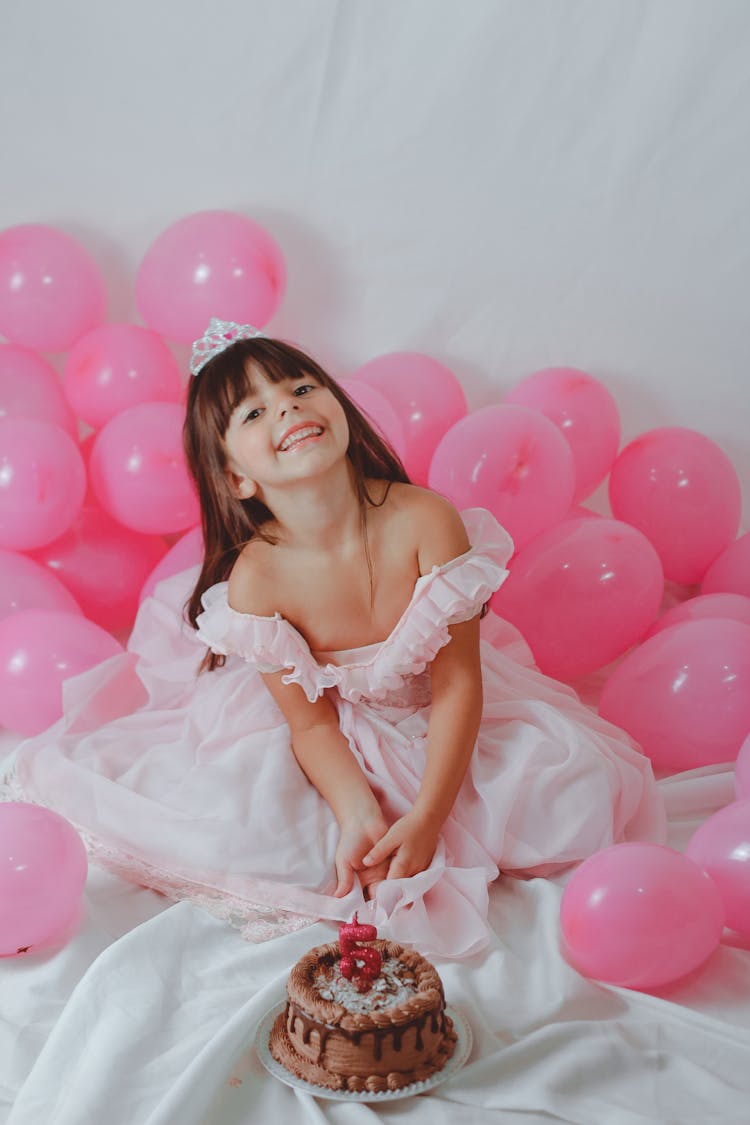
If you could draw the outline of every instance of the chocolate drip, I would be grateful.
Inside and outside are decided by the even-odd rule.
[[[316,1020],[308,1016],[289,1000],[286,1007],[287,1032],[290,1036],[294,1033],[295,1023],[298,1019],[302,1025],[302,1043],[307,1046],[311,1043],[312,1030],[318,1031],[319,1041],[318,1052],[315,1062],[319,1063],[324,1053],[326,1042],[331,1030]]]
[[[445,1030],[445,1010],[438,1012],[424,1013],[406,1024],[399,1026],[388,1026],[359,1030],[348,1030],[339,1026],[335,1029],[338,1034],[351,1039],[354,1045],[358,1047],[364,1035],[373,1035],[373,1056],[376,1061],[380,1061],[382,1057],[383,1043],[388,1036],[392,1037],[393,1050],[397,1053],[401,1051],[404,1034],[412,1026],[416,1031],[416,1050],[421,1051],[425,1049],[422,1035],[427,1019],[430,1017],[432,1033]],[[295,1030],[295,1024],[298,1019],[302,1023],[301,1034],[302,1043],[306,1046],[310,1045],[312,1032],[317,1031],[319,1038],[318,1052],[315,1062],[320,1063],[324,1053],[327,1040],[334,1029],[307,1015],[293,1001],[288,1001],[286,1007],[286,1021],[288,1034],[292,1036]]]

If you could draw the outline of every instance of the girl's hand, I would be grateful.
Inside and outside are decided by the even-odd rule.
[[[335,856],[337,884],[333,897],[343,897],[350,892],[354,884],[355,875],[358,876],[366,899],[373,896],[377,884],[387,877],[388,865],[386,861],[363,866],[363,857],[387,831],[388,825],[378,807],[365,818],[355,817],[343,823]]]
[[[431,862],[435,852],[439,835],[439,826],[413,809],[393,824],[361,860],[367,869],[381,870],[383,863],[387,863],[387,878],[405,878],[425,870]]]

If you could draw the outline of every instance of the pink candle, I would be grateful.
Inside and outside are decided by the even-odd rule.
[[[378,950],[359,945],[358,942],[368,942],[376,939],[377,931],[374,926],[367,924],[360,924],[355,913],[352,922],[342,924],[339,929],[339,944],[341,952],[340,967],[341,975],[353,981],[360,991],[368,990],[379,973],[382,965],[382,959]]]

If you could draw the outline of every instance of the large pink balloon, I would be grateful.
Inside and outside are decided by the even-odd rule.
[[[0,345],[0,417],[31,417],[58,425],[73,437],[77,439],[77,426],[75,418],[65,397],[60,379],[52,366],[31,350],[15,345]]]
[[[182,531],[196,524],[199,518],[198,501],[185,463],[181,438],[184,410],[175,403],[145,403],[127,409],[110,420],[96,436],[90,459],[90,474],[92,486],[99,503],[118,521],[133,530],[148,534],[165,534]]]
[[[726,619],[740,621],[750,625],[750,598],[741,595],[716,593],[691,598],[674,606],[660,617],[652,626],[647,635],[651,636],[682,621],[705,619]]]
[[[362,380],[350,378],[340,384],[346,394],[365,416],[379,434],[384,438],[403,462],[407,453],[404,426],[394,408],[383,394],[374,387]]]
[[[124,630],[132,625],[138,605],[140,591],[144,581],[167,551],[167,545],[161,537],[139,534],[126,528],[97,507],[85,506],[70,528],[63,536],[37,551],[34,556],[60,579],[75,597],[87,618],[108,631]]]
[[[609,471],[616,457],[620,438],[620,416],[615,400],[603,384],[585,372],[571,367],[554,367],[538,371],[524,378],[505,397],[505,402],[523,405],[540,411],[555,424],[569,443],[575,463],[576,479],[574,498],[576,503],[592,493]]]
[[[173,223],[154,241],[143,258],[136,280],[136,300],[138,309],[145,322],[156,331],[171,339],[190,342],[202,336],[212,316],[261,328],[270,320],[280,305],[285,287],[285,266],[280,247],[264,228],[242,215],[228,211],[215,210],[195,213]]]
[[[64,370],[65,392],[75,412],[93,428],[98,429],[116,414],[130,406],[149,401],[179,401],[182,395],[182,382],[178,366],[168,346],[155,332],[133,324],[117,323],[99,326],[79,339],[70,352]]]
[[[24,224],[8,228],[0,234],[0,332],[15,343],[45,351],[65,351],[81,335],[103,321],[106,313],[106,293],[100,269],[87,250],[68,234],[54,228],[39,224]]]
[[[619,986],[638,989],[657,988],[677,980],[701,965],[717,947],[723,930],[723,909],[718,889],[694,861],[671,848],[649,843],[624,843],[607,848],[586,859],[571,876],[563,892],[560,919],[563,954],[582,975]]]
[[[122,646],[108,633],[79,614],[46,610],[22,610],[0,621],[0,723],[21,734],[32,735],[44,730],[62,715],[62,682],[123,650]]]
[[[746,798],[750,798],[750,733],[748,733],[740,748],[735,765],[734,775],[735,787],[735,791],[738,799]]]
[[[701,588],[703,594],[726,592],[750,596],[750,531],[735,540],[715,559],[704,575]]]
[[[491,607],[498,615],[512,622],[524,635],[542,672],[561,679],[573,679],[607,664],[641,639],[658,611],[664,586],[660,560],[648,540],[636,529],[613,519],[585,519],[565,521],[536,537],[520,550],[510,565],[510,575],[491,600]]]
[[[429,472],[429,486],[443,494],[461,508],[476,506],[487,508],[509,532],[518,551],[536,536],[562,519],[571,505],[575,476],[573,458],[568,444],[555,425],[537,411],[519,405],[493,405],[474,411],[451,427],[436,449]]]
[[[613,514],[643,531],[655,546],[661,558],[666,578],[685,585],[699,582],[710,565],[736,536],[741,508],[740,484],[732,463],[720,447],[703,434],[681,427],[665,427],[646,432],[627,445],[616,459],[609,478],[609,498]]]
[[[724,905],[726,922],[728,927],[750,938],[750,800],[741,800],[730,804],[712,815],[699,827],[688,842],[686,853],[707,873],[718,888]]]
[[[707,619],[681,622],[655,635],[626,656],[604,685],[598,711],[606,719],[622,727],[636,739],[658,770],[686,770],[705,765],[733,761],[750,726],[750,625],[731,620]]]
[[[58,426],[39,420],[27,418],[0,418],[0,547],[24,551],[44,545],[63,533],[71,524],[82,504],[86,488],[86,473],[79,449],[71,437]]]
[[[24,802],[0,803],[0,956],[10,956],[23,953],[61,938],[76,916],[87,875],[86,851],[80,836],[69,822],[52,810]]]
[[[178,540],[150,573],[140,592],[141,602],[153,594],[158,584],[165,579],[199,564],[202,562],[204,548],[201,526],[192,529]]]
[[[44,566],[28,557],[14,552],[0,550],[0,619],[24,609],[43,609],[61,610],[73,613],[80,612],[80,607],[72,595],[58,578]]]
[[[398,352],[381,355],[360,366],[351,376],[352,381],[363,381],[382,393],[394,408],[402,424],[405,444],[404,465],[414,483],[423,485],[427,483],[431,458],[441,439],[451,426],[466,415],[467,409],[465,394],[455,374],[446,366],[426,354],[410,352]],[[347,389],[352,385],[347,380]]]

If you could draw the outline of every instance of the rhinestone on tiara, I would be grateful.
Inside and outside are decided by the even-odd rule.
[[[265,336],[263,332],[249,325],[241,325],[214,317],[210,322],[203,336],[193,343],[190,364],[191,375],[196,376],[207,363],[237,341]]]

